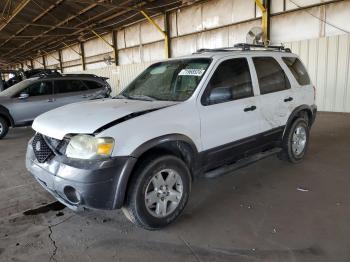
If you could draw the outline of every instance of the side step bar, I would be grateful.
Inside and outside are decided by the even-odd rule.
[[[250,157],[245,158],[240,160],[230,165],[226,165],[210,171],[204,174],[205,179],[206,178],[215,178],[224,175],[228,173],[244,167],[259,160],[266,158],[272,155],[274,155],[278,153],[283,149],[280,148],[275,148],[264,152],[258,153]]]

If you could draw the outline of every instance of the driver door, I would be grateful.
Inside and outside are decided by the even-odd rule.
[[[17,96],[13,98],[13,106],[10,111],[11,114],[15,121],[16,125],[26,125],[31,123],[35,118],[41,114],[46,112],[54,108],[53,101],[54,103],[53,94],[53,86],[52,81],[42,80],[33,83],[29,86],[20,92]],[[20,94],[26,94],[29,96],[26,98],[20,98]]]
[[[233,58],[222,61],[215,70],[203,94],[199,103],[199,110],[201,121],[201,135],[203,150],[203,163],[206,163],[205,170],[209,170],[234,161],[248,154],[256,145],[256,135],[264,131],[262,129],[261,117],[258,108],[257,100],[254,94],[254,90],[250,72],[252,67],[251,61],[244,57],[240,58]]]

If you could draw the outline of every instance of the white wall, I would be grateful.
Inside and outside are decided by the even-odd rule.
[[[286,46],[291,48],[294,53],[299,54],[302,60],[308,69],[311,78],[316,88],[316,101],[319,111],[344,112],[350,112],[350,70],[349,66],[350,56],[350,34],[343,34],[345,35],[340,35],[308,40],[299,41],[286,44]]]

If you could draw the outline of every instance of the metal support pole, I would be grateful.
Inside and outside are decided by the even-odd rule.
[[[59,61],[59,65],[61,73],[63,73],[63,69],[62,56],[61,50],[58,50]]]
[[[42,64],[45,70],[46,68],[46,60],[44,55],[43,54],[42,59],[43,63]]]
[[[257,5],[260,9],[262,13],[262,23],[263,37],[263,41],[265,45],[268,45],[268,40],[269,42],[268,35],[268,30],[269,32],[268,25],[268,21],[269,19],[268,14],[269,12],[266,7],[263,3],[262,0],[255,0],[255,1]]]
[[[115,30],[112,30],[112,34],[113,48],[115,63],[116,66],[118,66],[119,62],[118,52],[117,45],[117,35]]]
[[[82,68],[84,72],[86,69],[85,57],[84,46],[82,42],[80,42],[80,46],[81,60]]]
[[[164,37],[164,54],[165,58],[169,58],[169,38],[167,32],[162,30],[158,24],[144,11],[140,11],[143,16],[161,33]]]
[[[165,52],[168,59],[169,58],[171,57],[171,46],[170,29],[170,19],[169,12],[165,12],[164,15],[164,31],[166,35],[165,40],[165,44],[164,48],[167,50]]]
[[[270,17],[271,19],[271,0],[264,0],[264,3],[267,14],[266,15],[266,33],[267,41],[270,42],[270,35],[271,21]]]

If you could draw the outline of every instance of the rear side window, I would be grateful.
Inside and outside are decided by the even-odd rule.
[[[300,85],[308,85],[311,83],[310,80],[309,76],[306,70],[306,69],[302,63],[298,58],[294,57],[283,57],[282,59],[286,64],[297,81]]]
[[[270,57],[254,57],[253,60],[257,74],[258,79],[259,83],[260,93],[262,94],[266,94],[280,91],[285,90],[290,88],[290,84],[288,79],[285,73],[279,64],[274,58]]]
[[[237,58],[224,61],[218,66],[211,79],[206,90],[202,103],[205,105],[221,103],[229,101],[241,99],[253,96],[253,90],[249,66],[247,60],[244,58]]]
[[[98,89],[103,87],[103,85],[97,82],[93,81],[84,81],[85,85],[87,86],[89,90]]]
[[[55,94],[65,93],[78,92],[86,91],[87,89],[87,88],[82,81],[78,80],[56,80],[54,84],[54,88]]]

